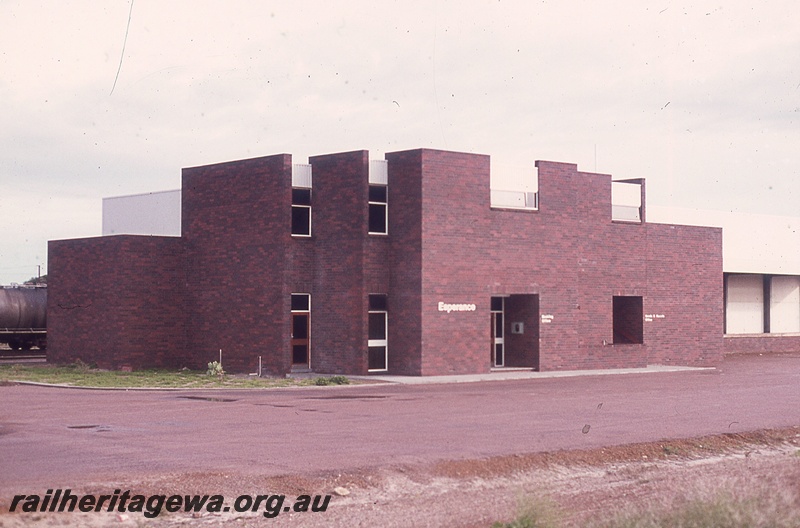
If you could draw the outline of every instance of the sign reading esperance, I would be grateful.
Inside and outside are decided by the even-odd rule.
[[[472,312],[476,311],[476,305],[474,304],[462,303],[464,304],[453,304],[449,303],[439,302],[438,305],[438,311],[443,312],[449,313],[454,312]]]

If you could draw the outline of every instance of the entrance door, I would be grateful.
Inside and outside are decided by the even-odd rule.
[[[292,359],[292,365],[297,366],[308,367],[309,361],[309,314],[292,313],[292,333],[291,337]]]
[[[291,338],[290,342],[291,352],[291,360],[293,368],[310,368],[310,294],[292,294],[291,303]]]
[[[504,309],[505,299],[502,297],[492,297],[491,302],[492,345],[492,363],[493,367],[503,367],[505,362],[504,315]]]
[[[388,323],[387,296],[384,294],[369,294],[369,301],[368,324],[368,371],[372,372],[388,370]]]

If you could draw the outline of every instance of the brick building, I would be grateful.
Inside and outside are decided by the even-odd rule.
[[[203,368],[223,350],[223,364],[228,371],[254,372],[261,358],[263,371],[274,375],[305,369],[320,373],[430,375],[487,372],[496,367],[551,370],[641,367],[651,364],[706,366],[719,363],[723,353],[722,229],[646,222],[644,179],[612,183],[612,176],[578,171],[574,164],[537,161],[538,191],[492,192],[489,156],[422,149],[386,154],[385,160],[371,161],[366,150],[312,157],[307,165],[294,165],[288,154],[183,169],[181,237],[124,235],[49,242],[48,359],[64,363],[78,358],[108,368],[182,367]],[[612,184],[634,189],[635,204],[612,209]]]

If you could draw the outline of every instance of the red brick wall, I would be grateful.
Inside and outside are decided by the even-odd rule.
[[[645,366],[647,353],[638,345],[613,346],[613,322],[612,301],[614,295],[642,295],[645,281],[643,272],[644,226],[637,224],[619,224],[611,222],[611,177],[604,175],[579,172],[574,164],[539,161],[538,165],[540,204],[539,212],[493,210],[492,249],[498,270],[510,270],[507,274],[496,272],[494,291],[501,294],[524,293],[539,293],[539,311],[546,322],[540,322],[540,370]]]
[[[365,289],[365,245],[367,238],[368,185],[368,151],[346,153],[312,157],[309,161],[313,167],[314,211],[313,243],[315,256],[312,301],[312,367],[316,372],[333,373],[367,373],[367,293]]]
[[[417,375],[422,374],[422,341],[421,302],[422,280],[422,240],[421,235],[422,207],[422,152],[418,150],[387,154],[389,190],[389,237],[388,266],[391,270],[388,303],[388,320],[389,372],[396,374]]]
[[[281,374],[290,370],[290,294],[311,293],[311,365],[320,373],[365,373],[367,369],[367,302],[369,293],[389,294],[389,373],[419,375],[486,372],[491,368],[490,297],[497,295],[510,296],[507,317],[525,319],[525,335],[508,335],[507,364],[551,370],[645,366],[649,363],[704,365],[718,363],[722,353],[722,295],[721,230],[708,228],[612,222],[610,175],[579,172],[574,164],[538,162],[540,211],[520,211],[490,208],[489,156],[422,149],[389,154],[389,237],[367,234],[368,152],[362,151],[313,157],[312,238],[291,237],[291,156],[282,155],[183,169],[183,238],[129,237],[51,243],[51,310],[75,313],[54,315],[50,346],[54,358],[71,358],[81,342],[89,340],[88,354],[115,366],[123,359],[136,366],[182,359],[188,367],[203,368],[224,349],[223,364],[228,371],[253,372],[260,354],[266,371]],[[615,295],[642,296],[645,316],[643,345],[614,345],[612,300]],[[440,312],[438,302],[475,304],[476,311]],[[90,335],[94,324],[106,325],[111,338],[102,342]],[[160,307],[144,307],[155,291]],[[97,287],[81,284],[97,273]],[[148,274],[159,279],[147,292]],[[187,332],[167,335],[168,330],[183,326]],[[152,346],[168,342],[162,354]],[[107,311],[107,321],[96,322]]]
[[[291,285],[284,284],[287,267],[292,265],[284,257],[291,242],[291,155],[273,156],[183,169],[183,214],[182,227],[186,250],[187,274],[187,346],[195,368],[205,368],[207,363],[217,359],[222,348],[224,368],[232,372],[255,372],[260,354],[266,372],[281,373],[289,370],[291,359],[289,354]]]
[[[490,363],[489,302],[491,295],[539,294],[539,314],[549,316],[539,327],[539,365],[542,370],[630,367],[642,367],[652,362],[705,365],[719,360],[721,349],[721,239],[719,229],[665,227],[611,222],[611,176],[579,172],[573,164],[539,162],[540,211],[491,210],[489,206],[489,164],[486,156],[422,150],[417,152],[422,165],[421,181],[423,201],[422,222],[422,375],[489,371]],[[646,323],[644,345],[614,345],[612,300],[615,295],[642,296],[645,311],[666,316]],[[477,304],[476,312],[439,313],[437,302]],[[391,171],[413,172],[397,166],[400,162],[415,163],[412,153],[404,153],[404,159],[389,155]]]
[[[103,368],[115,369],[129,367],[136,369],[160,367],[179,368],[191,363],[186,356],[185,337],[183,242],[178,238],[121,235],[111,237],[50,241],[48,247],[48,361],[55,363],[71,363],[78,359]]]
[[[489,368],[490,350],[490,298],[485,289],[485,281],[492,275],[486,267],[492,264],[484,257],[486,249],[486,236],[490,229],[489,156],[424,150],[421,154],[422,172],[422,375],[486,372]],[[475,303],[476,311],[446,313],[438,310],[438,302],[452,304]]]
[[[645,299],[645,315],[664,315],[645,323],[645,342],[648,345],[649,363],[701,366],[719,365],[723,352],[723,329],[722,230],[717,228],[648,224],[648,246],[647,255],[648,293]]]
[[[796,353],[800,352],[800,336],[796,335],[762,334],[756,335],[746,335],[724,336],[724,354],[745,354],[786,353]]]

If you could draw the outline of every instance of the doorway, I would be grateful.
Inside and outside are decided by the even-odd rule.
[[[491,319],[491,368],[531,369],[539,370],[539,294],[511,294],[504,296],[492,296],[490,305]]]
[[[369,300],[368,323],[368,372],[375,372],[380,371],[384,372],[388,371],[388,310],[387,295],[383,294],[369,294]]]
[[[310,294],[291,294],[291,337],[290,341],[291,355],[291,363],[293,369],[305,369],[310,368]]]
[[[491,318],[492,332],[491,355],[492,366],[496,368],[505,366],[505,344],[504,329],[505,301],[505,297],[491,297]]]

